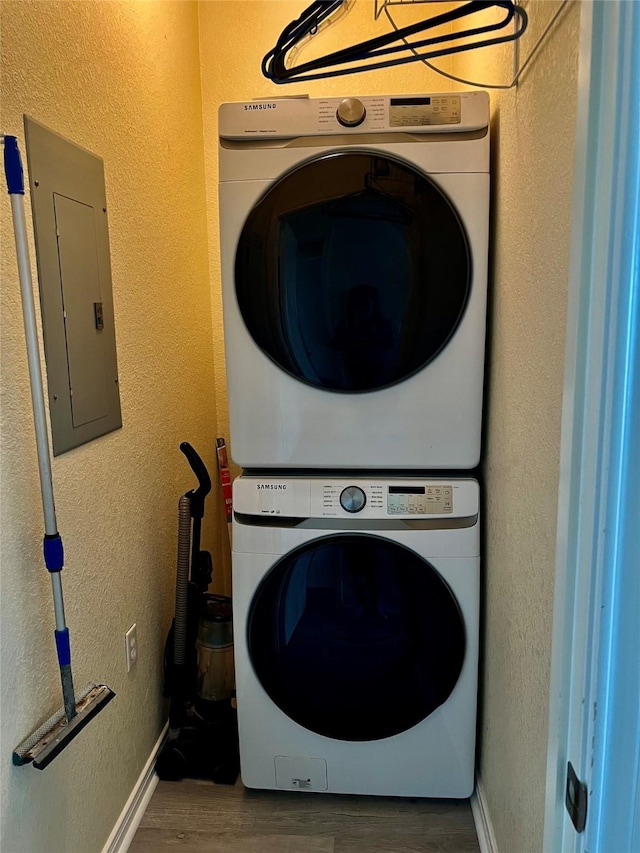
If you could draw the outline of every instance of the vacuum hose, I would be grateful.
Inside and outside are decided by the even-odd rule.
[[[179,521],[178,526],[178,545],[174,634],[173,653],[175,666],[181,666],[185,663],[187,630],[188,594],[190,547],[191,529],[191,501],[189,495],[182,495],[179,501],[178,508]]]

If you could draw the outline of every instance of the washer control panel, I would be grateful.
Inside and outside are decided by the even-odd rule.
[[[388,486],[387,510],[390,515],[418,514],[422,515],[433,514],[444,514],[453,512],[453,488],[451,484],[444,485],[399,486]]]
[[[360,512],[368,505],[380,515],[381,509],[391,516],[424,516],[438,514],[453,514],[453,488],[452,484],[428,483],[414,484],[410,483],[382,485],[373,483],[369,485],[350,485],[340,491],[340,484],[325,484],[323,491],[323,509],[330,512],[336,508],[336,501],[342,509],[352,514]]]
[[[478,513],[479,493],[477,480],[453,478],[446,480],[407,478],[388,480],[373,478],[314,478],[242,476],[235,481],[233,503],[235,512],[246,515],[266,515],[292,518],[341,519],[402,519],[470,517]]]

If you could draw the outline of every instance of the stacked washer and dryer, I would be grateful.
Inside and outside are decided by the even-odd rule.
[[[245,470],[235,483],[232,562],[236,675],[242,780],[247,787],[422,797],[468,797],[474,788],[480,585],[479,488],[472,474],[480,459],[486,311],[489,197],[489,103],[484,91],[409,97],[299,98],[222,104],[219,114],[220,224],[224,321],[232,457]]]

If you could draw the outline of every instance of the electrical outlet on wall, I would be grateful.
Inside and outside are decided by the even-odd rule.
[[[127,672],[130,672],[134,667],[136,665],[138,652],[136,627],[136,623],[134,623],[125,634],[125,648]]]

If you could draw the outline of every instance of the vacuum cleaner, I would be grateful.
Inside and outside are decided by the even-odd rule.
[[[200,549],[201,528],[206,497],[211,489],[211,480],[202,459],[189,443],[183,442],[180,447],[198,481],[198,487],[183,494],[178,503],[178,546],[175,615],[165,644],[164,663],[165,696],[170,699],[168,737],[157,758],[156,771],[161,779],[177,781],[185,777],[212,779],[215,783],[234,784],[239,773],[239,752],[234,690],[232,619],[231,598],[207,592],[213,574],[211,553]]]

